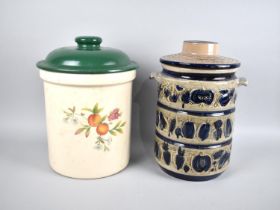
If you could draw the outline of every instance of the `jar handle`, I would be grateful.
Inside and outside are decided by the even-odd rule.
[[[241,76],[238,80],[238,87],[241,86],[248,86],[248,80],[246,78],[242,77]]]
[[[150,76],[150,79],[154,79],[159,83],[163,82],[162,81],[162,77],[160,72],[152,72]]]

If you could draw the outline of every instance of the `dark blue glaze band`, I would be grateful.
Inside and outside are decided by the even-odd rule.
[[[165,75],[175,78],[185,79],[190,80],[210,81],[226,81],[233,80],[237,78],[234,73],[220,74],[204,74],[192,73],[188,73],[176,72],[165,69],[163,69],[162,72]]]
[[[217,177],[223,173],[213,174],[215,175],[203,176],[194,176],[186,175],[174,172],[166,169],[161,166],[160,167],[163,171],[169,175],[174,177],[177,178],[190,181],[205,181],[213,179]]]
[[[169,111],[176,112],[184,113],[189,115],[198,116],[205,116],[209,117],[213,116],[213,117],[217,116],[221,116],[230,114],[234,112],[235,110],[235,108],[230,109],[222,111],[213,111],[209,112],[195,111],[191,111],[187,110],[179,109],[172,108],[165,105],[158,101],[157,104],[160,107]]]
[[[180,146],[185,147],[183,148],[197,149],[201,150],[206,149],[210,149],[223,147],[231,144],[232,142],[232,138],[228,139],[228,140],[221,143],[214,144],[210,144],[204,145],[194,144],[184,143],[173,140],[166,137],[165,137],[158,132],[156,130],[156,136],[161,139],[161,140],[173,145]]]
[[[166,60],[162,58],[160,60],[161,63],[172,66],[185,68],[194,69],[215,69],[219,70],[228,69],[232,69],[240,67],[240,63],[226,64],[207,64],[189,63],[185,63],[177,61],[172,61]]]

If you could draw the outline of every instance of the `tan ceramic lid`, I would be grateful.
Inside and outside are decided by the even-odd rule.
[[[221,70],[237,68],[240,66],[240,62],[236,59],[224,57],[219,55],[219,45],[217,42],[203,41],[198,41],[195,40],[191,41],[184,41],[182,51],[181,53],[170,55],[164,56],[160,59],[160,63],[172,66],[193,69],[207,69],[212,70],[214,69]]]

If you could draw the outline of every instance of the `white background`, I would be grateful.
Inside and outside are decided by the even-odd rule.
[[[280,142],[279,123],[280,111],[279,107],[280,45],[280,1],[275,0],[257,1],[238,0],[234,1],[183,1],[175,0],[171,1],[133,0],[72,1],[34,0],[26,1],[0,0],[0,165],[0,209],[53,209],[174,209],[280,209],[280,184],[279,180]],[[43,58],[52,50],[59,47],[75,45],[74,38],[79,35],[100,35],[103,39],[102,45],[121,49],[141,66],[134,84],[133,101],[132,156],[129,168],[114,176],[97,180],[75,180],[56,175],[48,166],[43,93],[42,82],[39,78],[35,63]],[[232,157],[229,170],[220,177],[212,181],[197,183],[179,180],[168,176],[159,169],[153,160],[152,147],[156,98],[156,83],[148,79],[150,72],[162,70],[159,61],[160,56],[180,52],[183,40],[194,39],[217,41],[221,44],[221,54],[241,60],[242,67],[238,75],[247,77],[250,83],[249,87],[239,89]]]

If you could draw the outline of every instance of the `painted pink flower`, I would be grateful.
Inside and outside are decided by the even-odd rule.
[[[121,113],[120,113],[118,108],[115,108],[110,114],[108,117],[108,120],[111,121],[117,119],[121,116]]]

